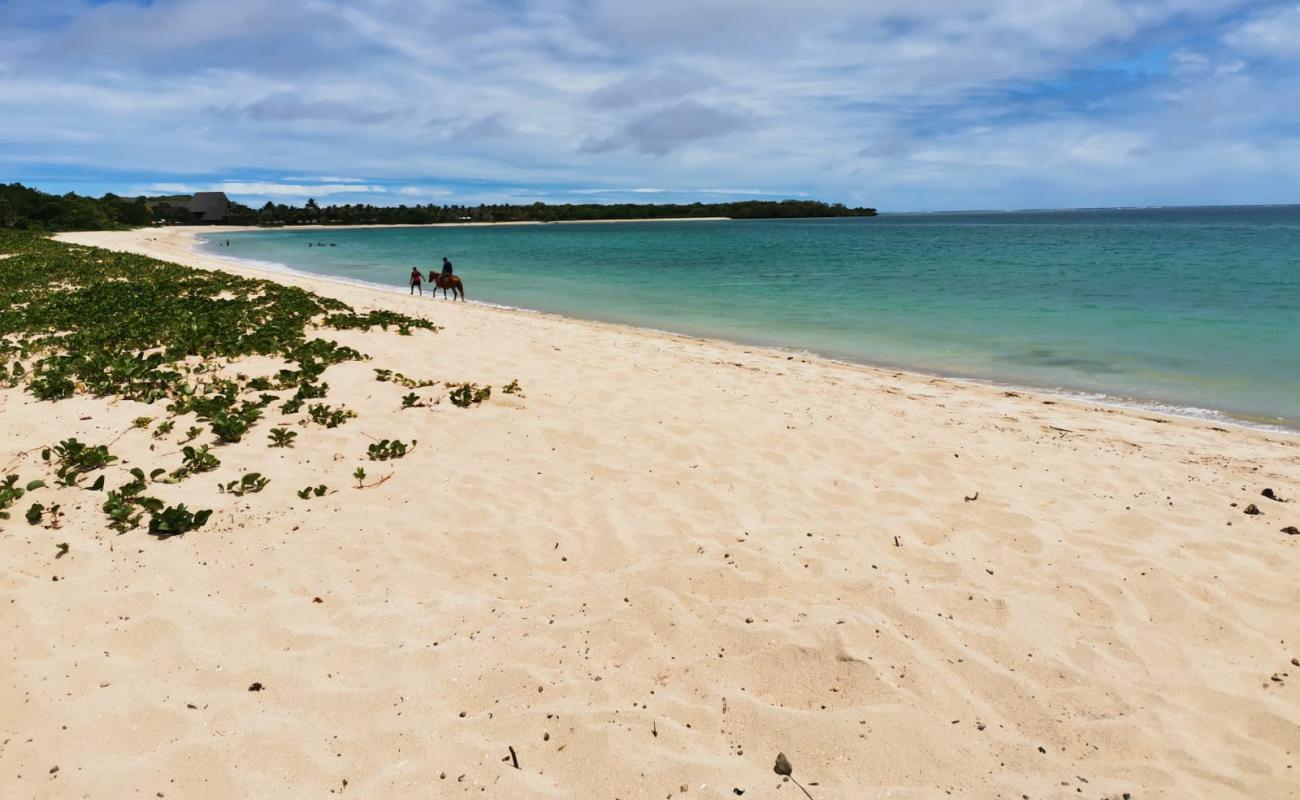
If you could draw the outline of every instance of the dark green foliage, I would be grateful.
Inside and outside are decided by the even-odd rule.
[[[49,517],[49,523],[47,527],[52,529],[56,529],[60,527],[59,519],[63,514],[60,504],[53,504],[47,508],[42,504],[38,502],[32,504],[25,513],[25,518],[30,525],[36,525],[41,524],[47,513]]]
[[[260,406],[246,401],[236,409],[226,410],[215,413],[211,419],[210,425],[213,432],[221,442],[228,443],[238,442],[249,429],[261,416]]]
[[[328,493],[328,486],[321,484],[314,487],[310,486],[306,487],[297,491],[297,495],[302,499],[308,499],[313,496],[316,497],[321,497]]]
[[[155,514],[163,510],[164,504],[157,498],[142,496],[146,485],[142,477],[138,476],[133,481],[109,492],[102,509],[109,519],[109,526],[120,533],[138,527],[143,511],[148,511]],[[136,474],[138,470],[132,470],[132,475]]]
[[[203,429],[198,426],[191,426],[186,433],[186,438],[182,440],[182,444],[190,442],[194,440],[203,433]]]
[[[153,220],[148,208],[136,200],[130,200],[109,194],[100,199],[79,196],[71,193],[60,196],[52,195],[14,183],[6,185],[0,183],[0,228],[15,228],[53,231],[60,230],[102,230],[149,224]]]
[[[225,484],[218,484],[219,492],[232,494],[236,496],[241,496],[247,493],[258,493],[269,484],[269,479],[255,472],[245,474],[241,479],[229,481]]]
[[[436,385],[437,381],[431,380],[420,380],[409,378],[400,373],[396,373],[391,370],[383,369],[375,369],[376,376],[376,380],[380,382],[391,382],[406,388],[421,388]]]
[[[337,427],[356,415],[355,411],[342,407],[337,409],[325,404],[314,404],[308,408],[309,415],[312,421],[327,428],[333,428]]]
[[[270,447],[282,448],[293,447],[293,440],[297,437],[298,433],[281,427],[272,428],[267,438],[271,441]]]
[[[337,330],[358,329],[367,331],[377,325],[386,331],[390,325],[396,327],[400,335],[411,335],[411,328],[420,328],[435,331],[440,329],[429,320],[415,318],[385,310],[375,310],[362,314],[351,312],[331,314],[325,318],[324,324]]]
[[[522,395],[522,391],[519,382],[516,378],[503,387],[502,391],[506,394],[518,395]]]
[[[52,454],[56,457],[57,465],[55,473],[61,485],[68,486],[76,485],[82,475],[104,468],[117,460],[116,456],[111,455],[105,445],[91,446],[80,442],[73,437],[59,443],[53,450],[46,448],[42,451],[42,459],[49,462]],[[103,486],[102,480],[93,488],[97,490]]]
[[[10,516],[7,509],[11,507],[28,492],[45,486],[44,482],[39,480],[30,481],[23,487],[18,486],[19,477],[15,474],[10,474],[0,481],[0,519],[9,519]]]
[[[209,452],[209,445],[204,445],[197,449],[192,446],[187,446],[182,449],[183,459],[183,465],[172,473],[173,478],[182,479],[190,475],[215,470],[221,463],[217,457]]]
[[[175,424],[173,420],[169,420],[158,423],[152,435],[153,438],[160,439],[172,432]]]
[[[399,440],[392,440],[384,439],[368,446],[368,456],[370,460],[383,461],[403,458],[408,452],[409,448],[405,443]],[[411,447],[419,442],[416,440],[412,440]]]
[[[346,304],[293,287],[216,272],[201,271],[140,256],[55,242],[34,234],[0,229],[0,254],[8,255],[0,272],[0,383],[23,384],[39,399],[58,400],[79,392],[150,402],[168,399],[168,410],[176,415],[191,412],[214,423],[214,431],[222,441],[237,441],[258,419],[251,407],[265,406],[271,396],[242,401],[243,392],[298,388],[298,399],[324,397],[320,376],[328,365],[366,358],[358,351],[325,339],[308,338],[311,330],[331,315],[352,313]],[[275,356],[296,363],[297,369],[282,370],[274,383],[264,378],[242,384],[222,379],[203,381],[204,364],[194,365],[189,357],[230,359],[249,355]],[[427,322],[384,311],[375,315],[352,315],[379,324],[431,327]]]
[[[446,385],[454,387],[448,397],[455,406],[466,408],[472,405],[479,404],[491,397],[491,386],[480,387],[476,384],[468,383]]]
[[[301,208],[269,202],[257,210],[233,201],[228,207],[228,221],[233,224],[287,225],[300,224],[428,224],[448,222],[581,221],[593,220],[728,217],[733,219],[874,216],[875,209],[849,207],[812,200],[750,200],[725,203],[657,204],[481,204],[477,206],[402,205],[391,207],[351,204],[320,207],[312,202]],[[17,184],[0,185],[0,229],[63,230],[95,230],[145,226],[154,222],[185,223],[194,221],[194,213],[183,207],[183,198],[124,198],[109,194],[97,199],[72,194],[52,195]]]
[[[423,407],[426,405],[421,402],[418,396],[414,393],[409,393],[402,398],[402,409],[419,407]]]
[[[721,217],[738,219],[820,217],[875,216],[876,210],[868,208],[854,208],[812,200],[794,200],[774,201],[751,200],[727,203],[657,204],[500,204],[471,206],[405,205],[390,207],[365,205],[309,206],[301,208],[267,202],[259,211],[232,202],[229,213],[231,223],[277,226],[303,224],[429,224],[449,222],[564,221]]]
[[[149,525],[149,533],[160,538],[165,538],[186,533],[202,527],[213,513],[210,509],[191,512],[183,503],[151,514]]]
[[[135,479],[143,485],[146,481],[145,473],[141,468],[131,468],[130,473]],[[166,474],[166,470],[161,468],[157,468],[150,471],[147,481],[154,482]]]
[[[364,468],[359,467],[354,471],[353,476],[358,481],[358,488],[364,488],[364,482],[366,475]]]

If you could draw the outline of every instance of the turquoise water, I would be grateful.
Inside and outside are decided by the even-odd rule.
[[[863,362],[1141,402],[1212,416],[1211,410],[1258,422],[1300,427],[1300,206],[1278,207],[896,215],[865,219],[554,225],[508,227],[282,230],[230,234],[230,248],[207,246],[215,254],[284,265],[299,270],[403,288],[412,265],[430,270],[448,255],[465,282],[469,299],[741,341],[787,347]]]

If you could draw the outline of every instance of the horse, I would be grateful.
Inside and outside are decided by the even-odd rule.
[[[458,298],[463,301],[465,300],[463,284],[459,276],[452,274],[431,273],[431,282],[434,288],[434,293],[439,288],[443,289],[444,299],[447,297],[447,290],[451,288],[453,301]]]

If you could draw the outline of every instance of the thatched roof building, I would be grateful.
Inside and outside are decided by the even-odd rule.
[[[217,223],[224,222],[227,218],[229,203],[228,199],[224,192],[198,192],[184,205],[187,209],[195,214],[195,221],[203,223]]]

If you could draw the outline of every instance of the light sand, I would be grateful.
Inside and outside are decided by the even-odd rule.
[[[250,797],[727,798],[803,798],[771,771],[780,750],[814,798],[1179,798],[1300,798],[1300,557],[1300,538],[1279,530],[1300,523],[1300,437],[1103,408],[967,383],[805,359],[770,350],[367,290],[334,282],[234,269],[310,288],[360,306],[427,315],[446,327],[441,333],[329,333],[375,358],[329,368],[330,400],[358,408],[361,417],[334,431],[304,426],[292,451],[265,447],[274,414],[246,441],[219,449],[222,468],[156,493],[218,511],[205,530],[166,541],[104,528],[97,494],[60,489],[68,516],[62,531],[31,529],[17,512],[0,535],[0,797]],[[33,448],[73,435],[123,455],[110,487],[132,466],[175,466],[184,417],[163,444],[129,422],[163,409],[80,397],[50,405],[11,390],[0,393],[4,464],[27,479],[43,469]],[[402,388],[373,380],[373,367],[496,386],[484,407],[399,410]],[[185,230],[74,234],[66,239],[144,252],[210,269],[231,266],[190,252]],[[419,438],[415,453],[387,468],[363,459],[370,438]],[[250,470],[271,476],[266,491],[237,499],[215,487]],[[349,476],[358,465],[391,481],[359,491]],[[323,481],[338,493],[302,502],[294,490]],[[523,384],[522,400],[499,393],[512,378]],[[1265,486],[1293,502],[1262,499]]]

